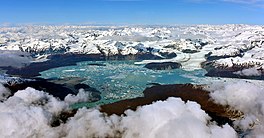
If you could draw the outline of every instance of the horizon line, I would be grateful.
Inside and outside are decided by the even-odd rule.
[[[166,24],[158,23],[153,24],[145,23],[0,23],[0,27],[11,27],[28,26],[184,26],[201,25],[237,25],[253,25],[264,26],[264,24],[245,23],[203,23],[199,24],[185,23],[170,23]]]

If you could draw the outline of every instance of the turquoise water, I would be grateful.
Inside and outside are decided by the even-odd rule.
[[[145,65],[135,65],[133,61],[90,61],[86,62],[81,62],[74,66],[69,66],[56,68],[41,72],[41,77],[48,79],[49,78],[59,78],[78,77],[86,79],[81,83],[83,83],[95,88],[101,92],[102,100],[96,103],[90,103],[93,104],[100,104],[100,102],[107,103],[123,99],[128,99],[138,97],[143,95],[143,90],[147,87],[151,86],[150,83],[168,84],[191,83],[199,83],[199,78],[203,77],[205,73],[205,70],[186,71],[181,69],[158,71],[160,70],[153,70],[147,69],[143,67]],[[103,64],[106,66],[101,66],[89,65],[90,64]]]

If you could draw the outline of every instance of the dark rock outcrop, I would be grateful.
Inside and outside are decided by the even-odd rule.
[[[86,61],[102,60],[105,58],[101,56],[103,55],[96,54],[92,55],[78,54],[69,53],[67,54],[60,54],[52,55],[48,57],[49,60],[42,62],[38,62],[32,63],[29,65],[25,67],[21,68],[3,67],[0,67],[3,69],[8,71],[6,73],[10,75],[24,77],[35,77],[41,75],[38,73],[52,68],[55,68],[63,66],[67,66],[76,65],[77,62]]]
[[[181,64],[180,63],[172,62],[162,62],[160,63],[149,63],[144,66],[146,68],[154,70],[165,70],[176,69],[181,67]]]
[[[62,100],[69,94],[76,94],[72,90],[60,84],[57,84],[52,82],[46,81],[48,80],[38,78],[33,81],[26,81],[22,83],[18,84],[11,85],[7,85],[5,84],[6,87],[10,89],[13,94],[19,90],[23,90],[27,88],[27,87],[31,87],[37,90],[39,90],[47,92],[55,97],[57,97]]]
[[[105,64],[95,63],[91,63],[87,65],[94,66],[107,66]]]
[[[184,53],[188,53],[191,54],[199,52],[198,50],[185,49],[181,51]]]
[[[173,53],[165,52],[159,52],[159,54],[167,59],[169,59],[177,57],[177,54],[172,52]]]
[[[19,90],[23,90],[27,88],[27,87],[31,87],[37,90],[44,91],[62,100],[69,94],[71,94],[76,95],[79,91],[81,88],[92,93],[93,99],[95,99],[97,101],[101,99],[100,92],[94,88],[91,87],[85,84],[75,84],[80,82],[75,81],[77,82],[71,84],[71,83],[64,84],[56,83],[56,81],[52,80],[48,80],[40,78],[34,78],[34,80],[32,81],[25,81],[22,83],[10,85],[6,84],[3,85],[9,89],[10,89],[11,93],[13,94]],[[60,81],[64,81],[62,80],[57,80]]]
[[[219,66],[214,65],[214,62],[212,61],[206,61],[201,64],[202,68],[203,68],[208,72],[205,75],[205,76],[214,77],[234,78],[246,79],[263,80],[264,80],[264,71],[263,69],[259,69],[259,70],[261,73],[261,75],[257,76],[247,76],[238,74],[235,72],[241,71],[245,69],[249,69],[249,68],[253,67],[253,65],[251,66],[238,65],[234,64],[232,67],[224,66],[219,65]]]
[[[202,89],[202,86],[197,86],[190,84],[176,84],[174,85],[159,85],[148,88],[144,90],[144,97],[140,97],[133,99],[129,99],[120,101],[110,104],[102,105],[101,107],[101,111],[104,112],[109,115],[115,114],[120,115],[124,114],[124,111],[128,109],[135,110],[140,106],[147,105],[159,100],[165,100],[170,97],[178,97],[182,99],[184,101],[194,101],[200,104],[202,109],[212,117],[212,119],[220,124],[223,124],[228,123],[232,124],[232,120],[230,119],[240,117],[241,114],[237,111],[230,113],[230,112],[227,107],[214,103],[211,99],[208,92]],[[236,114],[233,113],[238,113]]]

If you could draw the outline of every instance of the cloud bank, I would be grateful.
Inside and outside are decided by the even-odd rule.
[[[83,108],[78,110],[77,114],[66,122],[57,127],[52,127],[51,124],[60,112],[69,110],[69,105],[66,101],[61,101],[42,91],[38,91],[32,88],[28,88],[19,92],[0,103],[0,119],[1,117],[0,132],[1,136],[6,137],[11,137],[16,138],[21,137],[46,137],[51,138],[64,137],[68,138],[77,137],[122,137],[126,138],[135,137],[141,138],[166,137],[181,137],[185,138],[194,137],[201,138],[218,137],[224,133],[228,137],[233,138],[237,135],[233,128],[228,125],[218,126],[215,124],[208,124],[210,118],[200,107],[200,105],[194,102],[184,102],[178,98],[170,98],[165,101],[159,101],[152,104],[140,107],[135,111],[128,110],[125,112],[126,116],[119,116],[113,115],[109,117],[102,113],[97,108],[89,109]],[[1,91],[6,91],[5,89],[1,87]]]
[[[247,137],[264,137],[264,96],[264,92],[263,88],[261,88],[251,83],[244,81],[236,81],[238,82],[228,83],[223,83],[213,84],[210,89],[211,92],[212,90],[211,96],[215,101],[216,102],[223,105],[230,105],[230,106],[243,112],[244,114],[244,118],[235,121],[235,123],[236,127],[242,129],[243,131],[252,130],[250,136]]]
[[[69,118],[66,123],[62,123],[56,127],[51,126],[52,122],[57,118],[60,113],[69,110],[69,103],[86,100],[80,95],[84,95],[82,89],[76,97],[70,96],[69,101],[61,101],[46,93],[32,88],[19,91],[9,98],[5,98],[0,104],[0,116],[1,120],[0,127],[0,134],[4,137],[11,137],[16,138],[21,137],[45,137],[52,138],[63,137],[67,138],[78,137],[121,137],[128,138],[132,137],[139,138],[154,138],[162,137],[171,138],[178,137],[187,138],[191,137],[202,138],[217,138],[221,137],[230,138],[235,138],[239,136],[234,129],[227,124],[219,127],[215,122],[210,122],[210,116],[203,111],[198,103],[190,101],[185,102],[178,98],[169,98],[165,101],[158,101],[151,104],[140,107],[135,111],[129,110],[125,111],[125,116],[107,116],[96,108],[89,109],[85,108],[80,108],[73,117]],[[245,131],[252,129],[246,137],[264,137],[264,102],[263,89],[253,84],[243,81],[239,81],[232,83],[213,84],[208,88],[211,92],[211,96],[215,102],[225,105],[229,105],[244,112],[244,118],[235,121],[235,126]],[[0,84],[0,91],[3,93],[9,91]]]
[[[10,66],[18,68],[28,65],[33,60],[29,53],[13,50],[0,50],[0,67],[5,67]]]

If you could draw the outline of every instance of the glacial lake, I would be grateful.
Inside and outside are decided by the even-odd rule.
[[[206,70],[202,69],[191,71],[187,71],[182,69],[166,70],[153,70],[145,68],[144,69],[144,65],[139,65],[135,64],[134,65],[135,61],[88,61],[84,62],[80,62],[75,66],[68,66],[56,68],[48,70],[41,72],[41,77],[46,79],[55,78],[62,78],[77,77],[85,79],[82,83],[94,88],[101,92],[102,99],[100,101],[93,103],[82,103],[86,106],[93,106],[117,101],[125,99],[129,99],[141,96],[144,89],[153,85],[154,84],[181,84],[186,83],[201,84],[205,84],[204,80],[208,80],[208,77],[204,77]]]

